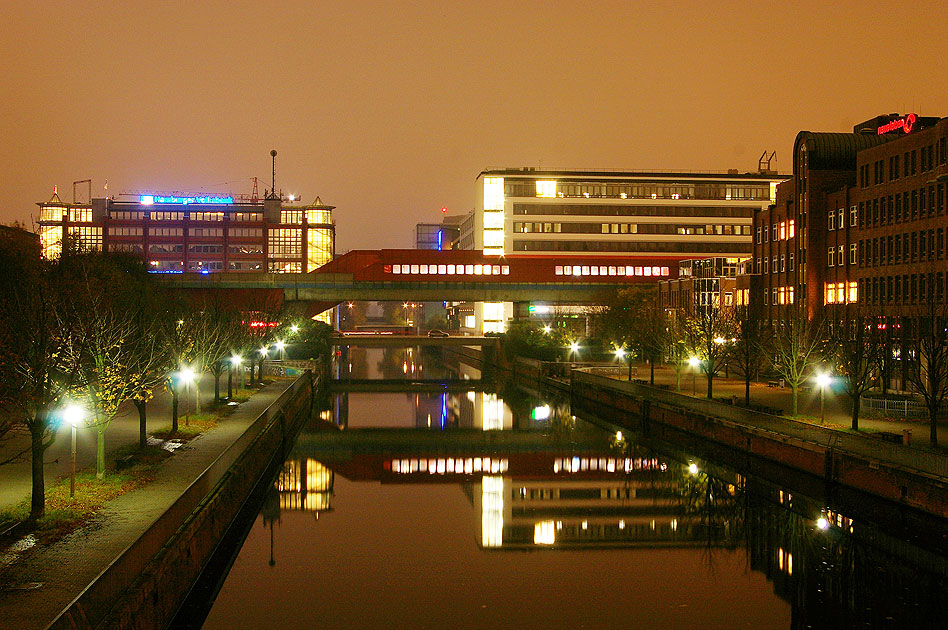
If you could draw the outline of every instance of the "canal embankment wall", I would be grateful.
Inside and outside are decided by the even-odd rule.
[[[206,468],[139,538],[122,552],[48,627],[55,630],[82,628],[164,628],[171,620],[258,482],[275,460],[284,456],[303,423],[310,417],[319,381],[307,370],[254,420],[246,430]]]
[[[587,410],[602,416],[604,410],[613,410],[611,421],[655,438],[686,445],[688,441],[709,441],[813,475],[827,483],[840,485],[912,507],[940,517],[948,517],[948,457],[936,452],[887,442],[866,435],[844,432],[705,399],[699,399],[595,373],[596,367],[571,371],[570,396],[575,414]]]

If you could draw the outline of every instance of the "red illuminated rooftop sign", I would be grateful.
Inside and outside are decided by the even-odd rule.
[[[910,113],[903,117],[877,127],[877,134],[881,135],[895,131],[900,130],[907,134],[911,132],[916,122],[917,117],[915,113]]]

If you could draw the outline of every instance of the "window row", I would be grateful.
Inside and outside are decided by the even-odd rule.
[[[752,243],[731,242],[717,243],[700,242],[658,241],[565,241],[521,240],[514,239],[513,244],[513,251],[551,251],[594,252],[648,252],[710,254],[750,254]]]
[[[618,198],[730,200],[770,200],[770,183],[739,182],[735,183],[716,182],[710,183],[688,183],[648,182],[629,184],[564,182],[552,180],[519,181],[515,180],[505,180],[503,193],[507,197],[580,198]]]
[[[657,266],[598,266],[576,265],[567,265],[561,266],[557,265],[555,268],[555,275],[560,276],[626,276],[665,277],[669,276],[669,267]]]
[[[946,292],[945,283],[947,275],[942,272],[933,273],[910,274],[864,278],[859,281],[860,294],[866,304],[905,304],[912,305],[916,304],[943,303]]]
[[[787,254],[774,255],[771,257],[756,258],[753,273],[760,274],[766,274],[790,271],[791,272],[795,270],[795,253],[791,252]]]
[[[829,210],[827,217],[827,229],[831,231],[844,228],[846,212],[845,208],[839,208],[835,210]],[[857,224],[858,211],[856,205],[852,205],[849,210],[849,225],[854,228]]]
[[[846,266],[847,262],[845,255],[845,245],[841,244],[837,246],[830,246],[827,250],[827,267],[842,266]],[[857,255],[858,247],[855,242],[849,245],[849,255],[848,264],[853,265],[857,264]]]
[[[944,215],[946,206],[946,187],[943,182],[903,193],[898,193],[859,203],[860,227],[865,228],[884,225],[889,225]]]
[[[420,275],[510,275],[510,265],[468,264],[394,264],[384,266],[384,273]]]
[[[948,163],[948,146],[946,146],[946,138],[942,137],[936,142],[916,150],[889,156],[887,166],[885,160],[878,160],[870,164],[864,164],[859,167],[859,179],[861,188],[866,188],[870,185],[877,185],[902,178],[933,170],[938,165],[942,165]]]
[[[795,237],[795,220],[789,220],[773,223],[771,231],[766,225],[756,227],[756,244],[765,243],[770,241],[787,240]]]
[[[584,223],[514,222],[514,233],[572,233],[603,234],[668,234],[691,235],[750,235],[751,225],[735,225],[731,224],[717,225],[680,225],[661,223]]]
[[[825,283],[824,288],[824,304],[839,304],[856,303],[858,300],[858,284],[854,281],[847,282]]]
[[[654,216],[751,218],[753,214],[753,208],[738,207],[719,207],[665,206],[621,205],[538,203],[533,204],[525,203],[513,203],[513,215],[610,216]]]
[[[771,305],[775,306],[793,304],[794,302],[794,286],[782,286],[780,287],[774,287],[770,290],[766,289],[763,290],[764,305]]]
[[[142,227],[118,227],[110,226],[108,229],[108,236],[141,236],[143,232]]]
[[[929,260],[942,260],[945,256],[946,228],[940,228],[872,238],[860,241],[859,254],[859,266],[864,267],[874,267],[892,264],[901,264]]]

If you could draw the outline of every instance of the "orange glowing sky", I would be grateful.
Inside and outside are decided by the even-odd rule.
[[[337,250],[413,246],[414,223],[440,220],[440,207],[459,214],[474,206],[476,174],[486,167],[525,166],[632,169],[753,170],[763,149],[777,150],[777,168],[788,171],[792,140],[799,129],[844,131],[876,114],[911,111],[928,116],[947,116],[948,13],[943,0],[881,6],[872,2],[708,3],[620,2],[239,2],[56,2],[12,0],[4,3],[0,54],[5,74],[0,110],[0,221],[28,221],[56,183],[68,201],[73,180],[92,178],[95,197],[127,190],[250,192],[252,175],[270,182],[270,148],[278,149],[277,182],[282,191],[336,205]]]

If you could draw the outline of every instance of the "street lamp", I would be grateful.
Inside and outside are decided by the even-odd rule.
[[[631,383],[632,371],[632,364],[631,362],[632,358],[631,353],[627,353],[623,347],[616,348],[615,354],[617,358],[620,362],[628,356],[628,379]]]
[[[230,359],[230,368],[228,374],[228,399],[233,398],[232,389],[232,377],[235,369],[240,370],[240,366],[242,362],[242,357],[234,353]],[[242,384],[242,371],[237,372],[241,377],[241,386]]]
[[[77,453],[77,426],[83,419],[85,415],[84,409],[76,404],[71,404],[63,410],[62,415],[63,419],[71,425],[71,467],[70,490],[70,497],[73,498],[75,493],[76,451]]]
[[[569,348],[570,358],[572,362],[574,354],[578,354],[580,347],[578,343],[574,341],[570,344]]]
[[[186,395],[185,404],[186,420],[185,425],[189,426],[190,394],[190,386],[195,376],[194,371],[189,367],[184,367],[179,373],[179,379],[185,383],[186,387]]]
[[[697,356],[693,356],[689,358],[689,363],[692,369],[693,383],[693,396],[696,396],[696,371],[700,361]]]
[[[831,379],[830,376],[824,373],[819,373],[816,378],[816,381],[820,389],[820,398],[821,420],[821,424],[824,423],[825,418],[824,409],[824,393],[826,386],[830,383]]]
[[[275,347],[280,354],[281,361],[284,358],[285,342],[281,340],[277,340],[275,343]]]
[[[548,324],[547,324],[543,326],[543,330],[544,334],[548,335],[551,334],[551,326]]]
[[[292,324],[290,328],[291,332],[295,334],[296,333],[299,331],[299,326],[295,324]]]

